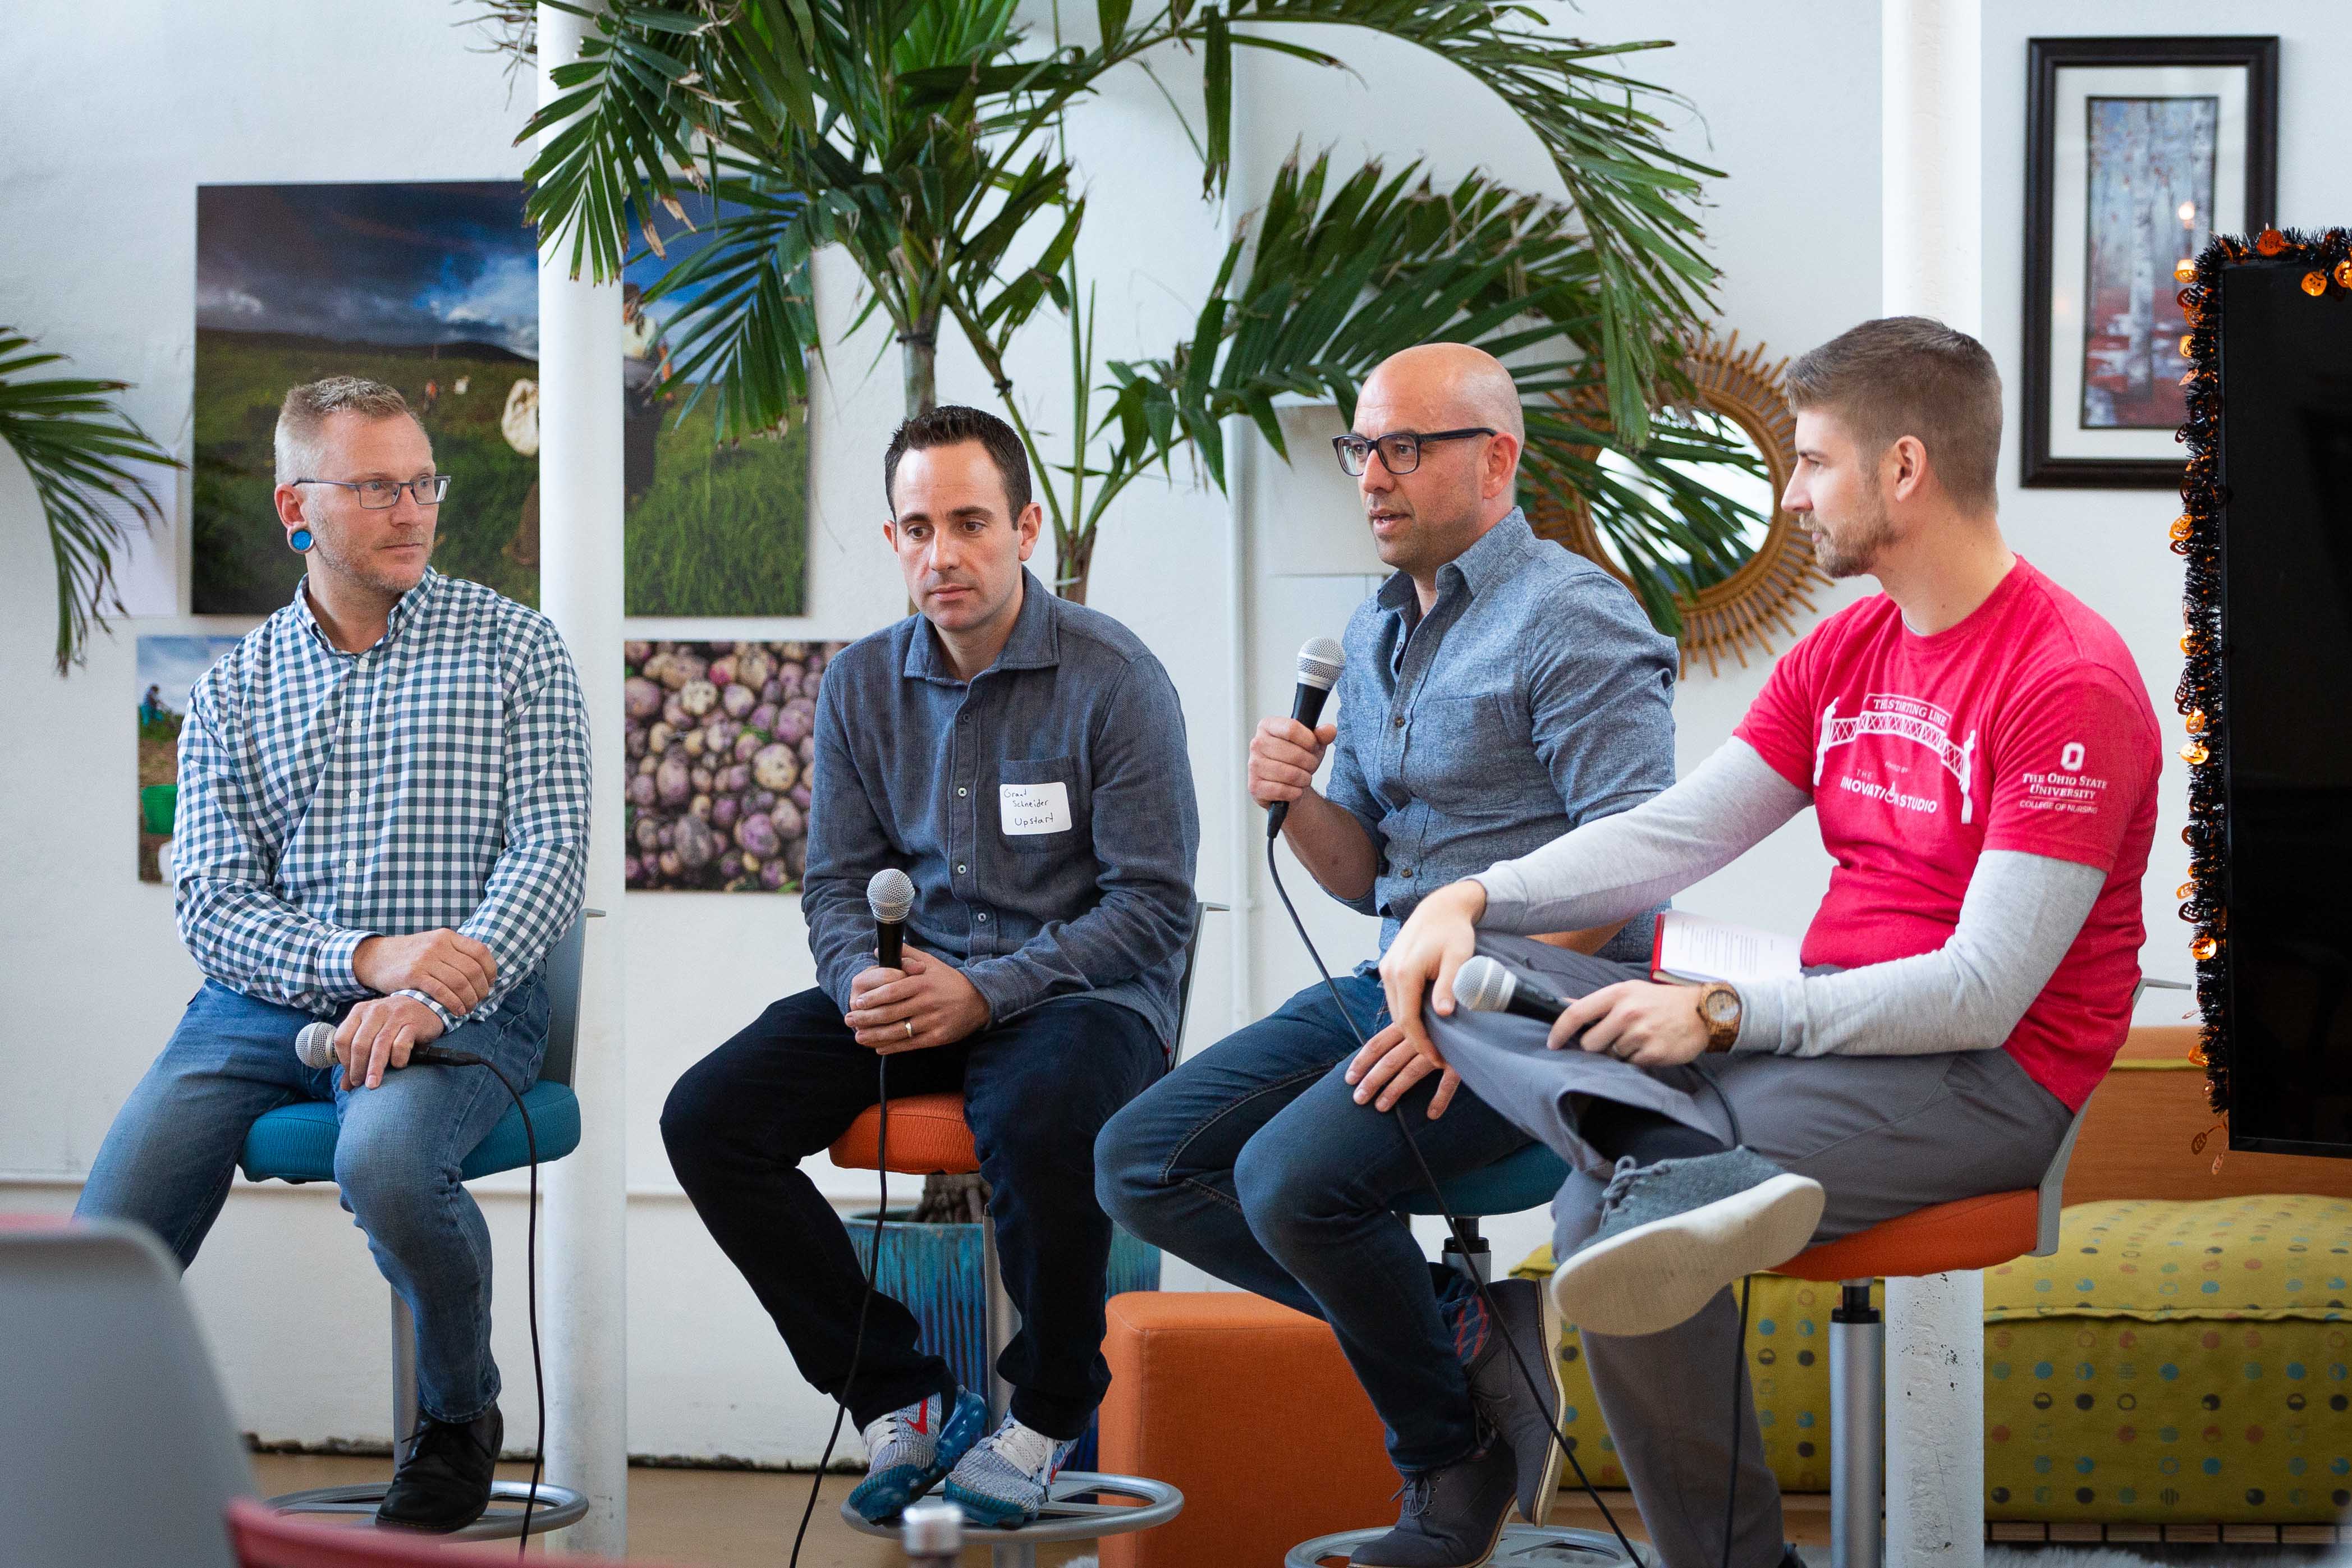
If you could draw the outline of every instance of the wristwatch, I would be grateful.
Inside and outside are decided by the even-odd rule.
[[[1736,1043],[1740,1028],[1742,1013],[1740,998],[1735,987],[1726,982],[1709,982],[1699,990],[1696,1000],[1696,1009],[1707,1033],[1707,1051],[1716,1053],[1728,1052]]]

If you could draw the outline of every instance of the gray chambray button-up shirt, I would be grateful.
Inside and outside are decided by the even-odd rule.
[[[954,677],[926,619],[915,615],[854,644],[827,663],[818,696],[803,908],[821,985],[846,1012],[854,976],[873,963],[874,927],[865,895],[868,878],[886,866],[905,869],[917,889],[908,942],[956,965],[989,1003],[992,1023],[1002,1023],[1052,997],[1086,994],[1135,1009],[1173,1047],[1199,830],[1183,717],[1174,687],[1158,660],[1131,632],[1107,616],[1052,596],[1024,570],[1022,609],[996,662],[967,684]]]
[[[1411,577],[1400,571],[1353,614],[1343,638],[1346,655],[1327,797],[1359,818],[1381,858],[1373,889],[1349,906],[1382,917],[1381,952],[1427,892],[1543,846],[1585,822],[1626,810],[1669,786],[1675,777],[1672,703],[1677,660],[1674,644],[1653,628],[1630,591],[1598,565],[1536,535],[1517,508],[1437,574],[1437,597],[1424,618]],[[1654,913],[1636,917],[1600,952],[1603,957],[1644,962],[1651,952]]]

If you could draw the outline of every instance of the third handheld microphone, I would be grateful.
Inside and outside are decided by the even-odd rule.
[[[1324,703],[1344,668],[1344,650],[1339,643],[1327,637],[1310,639],[1300,649],[1297,662],[1297,681],[1291,717],[1311,731],[1318,726]],[[1289,810],[1289,802],[1276,802],[1268,808],[1267,834],[1269,840],[1278,834]]]
[[[1464,963],[1454,979],[1453,989],[1456,1001],[1469,1009],[1485,1012],[1507,1012],[1549,1024],[1557,1020],[1569,1004],[1486,955],[1476,955]]]

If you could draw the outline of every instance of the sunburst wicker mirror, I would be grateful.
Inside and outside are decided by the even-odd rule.
[[[1675,602],[1684,624],[1680,640],[1685,671],[1695,654],[1705,658],[1710,674],[1717,673],[1721,658],[1734,658],[1745,668],[1751,644],[1759,654],[1769,654],[1776,632],[1794,640],[1801,630],[1796,616],[1813,612],[1811,590],[1830,582],[1815,563],[1811,538],[1777,502],[1792,473],[1794,416],[1780,385],[1786,359],[1768,364],[1761,342],[1742,350],[1736,331],[1726,341],[1705,338],[1683,361],[1699,410],[1734,424],[1762,460],[1775,500],[1767,529],[1748,559],[1730,575]],[[1531,510],[1534,531],[1596,562],[1623,580],[1627,575],[1607,549],[1584,507],[1571,509],[1542,491]],[[1597,451],[1587,447],[1577,455],[1590,461]]]

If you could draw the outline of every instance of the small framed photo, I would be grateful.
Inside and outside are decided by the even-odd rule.
[[[2177,300],[2176,268],[2196,258],[2215,233],[2249,235],[2275,221],[2278,47],[2277,37],[2148,37],[2029,40],[2021,482],[2028,487],[2177,488],[2186,456],[2174,436],[2187,416],[2182,346],[2189,327]]]

